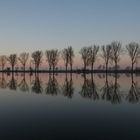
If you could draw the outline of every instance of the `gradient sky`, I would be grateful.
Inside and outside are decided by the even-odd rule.
[[[80,52],[79,51],[81,47],[86,46],[93,44],[97,44],[101,45],[103,44],[107,44],[115,40],[121,41],[124,45],[131,41],[135,41],[140,43],[140,17],[139,19],[140,11],[140,0],[0,0],[0,55],[2,54],[19,53],[25,51],[31,52],[38,49],[45,50],[51,48],[56,48],[61,49],[70,45],[74,47],[76,52]]]

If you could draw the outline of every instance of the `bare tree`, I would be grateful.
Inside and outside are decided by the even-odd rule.
[[[81,49],[79,53],[81,54],[81,55],[84,65],[84,70],[86,70],[86,69],[89,64],[89,57],[90,51],[90,47],[84,47],[82,48]]]
[[[40,50],[34,52],[33,51],[32,56],[35,66],[35,71],[38,71],[39,69],[39,67],[42,61],[42,57],[43,55],[42,51],[38,51]]]
[[[53,69],[53,73],[54,71],[54,70],[58,62],[59,58],[59,51],[57,49],[51,49],[53,50],[48,50],[47,49],[46,54],[47,59],[49,66],[50,71],[52,67]]]
[[[24,52],[22,53],[21,53],[19,58],[18,59],[23,66],[24,71],[25,73],[25,68],[27,61],[29,57],[29,53]]]
[[[14,72],[14,66],[16,65],[17,61],[17,55],[15,54],[11,54],[7,59],[9,62],[12,68],[12,72]]]
[[[131,66],[132,73],[133,71],[135,62],[136,64],[138,60],[139,57],[140,59],[140,45],[138,43],[132,42],[130,43],[126,46],[126,47],[131,60],[131,64],[132,68]]]
[[[70,66],[70,68],[72,72],[73,61],[74,55],[74,51],[72,47],[73,46],[69,46],[69,47],[62,50],[62,58],[63,58],[66,69],[67,72],[67,68],[69,64]]]
[[[112,53],[112,49],[111,45],[105,45],[107,46],[102,46],[102,50],[101,48],[102,52],[101,57],[103,58],[105,62],[106,72],[107,74],[109,61],[111,58]]]
[[[67,50],[66,48],[62,50],[62,58],[63,58],[66,70],[67,73],[67,69],[69,61],[69,55],[68,48]]]
[[[111,57],[115,64],[115,71],[117,71],[118,63],[120,60],[120,55],[122,51],[122,47],[121,49],[122,46],[120,42],[115,41],[111,43],[112,51],[112,56]]]
[[[72,71],[73,61],[74,55],[74,51],[72,47],[73,46],[69,46],[68,49],[69,58],[68,61],[69,59],[68,63],[70,64],[71,73]]]
[[[46,54],[47,61],[49,65],[49,69],[50,71],[52,67],[51,58],[51,50],[46,50],[45,54]]]
[[[90,59],[89,57],[89,64],[91,65],[91,69],[93,73],[93,67],[95,62],[97,58],[97,55],[99,50],[99,46],[93,45],[95,46],[90,46],[89,49],[90,50],[89,55]]]
[[[3,56],[0,56],[0,62],[2,69],[3,72],[5,65],[7,61],[7,59],[5,55],[1,55]]]
[[[53,74],[54,72],[54,71],[58,62],[59,58],[59,51],[56,49],[52,49],[51,52],[51,62],[53,70]]]

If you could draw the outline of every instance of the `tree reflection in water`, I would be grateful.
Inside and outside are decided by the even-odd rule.
[[[15,80],[14,75],[14,73],[12,73],[12,75],[11,79],[7,85],[9,88],[9,89],[14,90],[18,89],[17,88],[17,80]]]
[[[140,93],[140,88],[138,86],[138,82],[137,84],[134,80],[133,74],[131,74],[131,86],[127,96],[126,99],[127,100],[131,103],[135,103],[139,101]]]
[[[130,89],[126,89],[127,95],[121,93],[121,88],[118,81],[118,76],[117,72],[114,76],[114,83],[112,80],[108,80],[111,75],[107,73],[103,75],[97,75],[100,81],[101,80],[105,77],[105,82],[102,88],[99,90],[101,94],[99,94],[97,84],[96,86],[95,80],[96,76],[95,79],[92,73],[91,76],[84,74],[83,77],[83,83],[79,92],[78,90],[78,93],[84,98],[86,98],[96,100],[100,99],[108,101],[112,103],[113,104],[118,104],[122,102],[122,98],[131,103],[136,103],[139,101],[140,97],[140,88],[137,80],[136,82],[132,73],[131,78],[131,85]],[[0,88],[3,89],[9,88],[11,90],[17,90],[17,88],[24,92],[29,92],[31,88],[31,92],[39,94],[39,93],[43,93],[43,91],[48,95],[58,95],[58,93],[59,93],[69,98],[73,98],[74,93],[77,94],[77,91],[76,93],[74,87],[74,83],[75,81],[73,79],[72,72],[69,77],[69,75],[65,74],[65,78],[64,82],[62,86],[60,85],[60,81],[57,81],[57,78],[55,74],[49,74],[49,78],[47,83],[45,87],[42,85],[44,85],[41,79],[42,77],[39,73],[35,74],[35,77],[26,79],[27,78],[24,73],[21,78],[18,78],[23,80],[20,80],[17,79],[19,76],[14,75],[14,73],[12,73],[11,77],[9,73],[10,79],[10,81],[8,77],[9,76],[5,77],[4,73],[2,73],[0,79]]]
[[[42,82],[39,77],[39,76],[38,72],[36,75],[35,73],[35,79],[32,83],[32,85],[33,85],[31,89],[32,89],[32,92],[39,94],[43,92]]]
[[[83,75],[84,79],[84,83],[83,83],[81,91],[78,93],[80,93],[82,97],[87,98],[94,99],[95,100],[99,99],[99,96],[97,91],[97,87],[93,79],[93,74],[91,74],[91,79],[90,80],[86,78],[86,75],[85,74]]]
[[[110,90],[112,89],[111,86],[112,88],[111,83],[108,82],[108,73],[106,73],[106,78],[104,86],[101,88],[102,95],[101,96],[103,100],[111,101],[111,95],[112,91]]]
[[[23,77],[23,79],[21,81],[18,85],[18,87],[19,87],[21,91],[25,92],[29,92],[29,87],[26,81],[25,74],[24,72]]]
[[[59,85],[56,79],[54,74],[50,75],[52,74],[49,74],[49,78],[45,91],[46,94],[57,95],[59,90]]]
[[[121,103],[121,97],[120,86],[118,82],[118,75],[119,74],[115,73],[114,84],[111,84],[110,91],[111,89],[111,102],[112,104],[116,104]]]
[[[1,73],[2,75],[0,79],[0,88],[2,89],[6,89],[7,87],[7,81],[5,80],[4,73]]]
[[[72,76],[72,72],[70,75],[70,80],[68,80],[68,77],[66,72],[65,80],[64,83],[62,87],[62,93],[63,95],[69,97],[67,98],[72,98],[73,94],[74,94],[74,90]]]

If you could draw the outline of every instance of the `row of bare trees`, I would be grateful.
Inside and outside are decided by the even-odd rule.
[[[74,55],[74,51],[72,47],[70,45],[70,47],[63,49],[62,54],[62,58],[63,58],[66,69],[67,72],[67,68],[69,64],[70,66],[70,68],[72,72],[73,61]]]
[[[80,51],[80,52],[84,65],[84,70],[86,70],[87,66],[91,66],[91,70],[93,70],[94,63],[96,62],[97,56],[99,50],[99,46],[93,45],[95,46],[83,47]]]
[[[109,63],[114,63],[115,71],[117,71],[118,67],[118,62],[120,61],[120,57],[124,52],[123,47],[122,49],[122,44],[119,42],[116,41],[112,42],[112,43],[105,46],[101,46],[101,53],[100,55],[104,61],[106,69],[106,73],[108,71],[108,67]],[[99,50],[99,46],[95,45],[94,46],[84,47],[80,50],[80,54],[81,54],[84,65],[84,69],[85,71],[87,66],[91,66],[91,70],[93,71],[93,68],[94,64],[96,61],[98,54]],[[140,45],[138,43],[133,42],[129,43],[126,47],[127,53],[129,54],[131,61],[132,66],[131,69],[133,72],[134,68],[134,64],[136,64],[140,58]]]
[[[101,56],[104,61],[105,66],[106,68],[106,72],[108,71],[108,67],[109,63],[114,64],[115,70],[116,72],[118,68],[118,62],[119,64],[121,54],[126,51],[124,51],[120,42],[115,41],[110,44],[101,46],[96,45],[90,46],[85,47],[81,48],[80,53],[84,66],[84,70],[86,71],[87,67],[91,66],[91,71],[93,71],[94,67],[94,65],[98,57],[99,56]],[[70,45],[69,47],[62,50],[61,52],[56,49],[46,50],[45,54],[46,56],[46,60],[49,66],[49,70],[55,70],[59,60],[61,54],[64,63],[66,70],[66,72],[69,65],[71,70],[72,71],[74,59],[75,56],[73,48]],[[23,71],[25,72],[26,65],[29,58],[29,53],[23,52],[25,53],[21,53],[19,57],[15,54],[12,54],[9,56],[8,57],[4,55],[0,56],[0,62],[2,71],[3,71],[7,62],[8,61],[11,66],[12,72],[14,71],[14,68],[18,61],[20,62],[23,67]],[[134,70],[134,66],[138,61],[140,58],[140,46],[139,44],[135,42],[130,42],[126,47],[127,52],[130,57],[132,66],[131,65],[132,71]],[[34,52],[33,52],[31,56],[32,60],[31,61],[34,65],[35,66],[35,70],[36,72],[38,71],[43,59],[43,52],[39,50]],[[101,53],[99,54],[99,50],[101,47]]]

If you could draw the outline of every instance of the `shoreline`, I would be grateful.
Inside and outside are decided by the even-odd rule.
[[[107,70],[109,71],[103,70],[92,70],[94,71],[90,70],[71,70],[73,71],[69,70],[65,71],[67,70],[53,70],[55,71],[51,70],[52,71],[48,70],[37,70],[39,71],[31,70],[24,70],[26,71],[20,70],[13,70],[15,71],[9,70],[2,70],[4,71],[0,70],[0,73],[75,73],[79,74],[86,73],[86,74],[93,73],[136,73],[140,74],[140,70],[132,70],[134,71],[130,70],[116,70],[118,71],[114,70]]]

